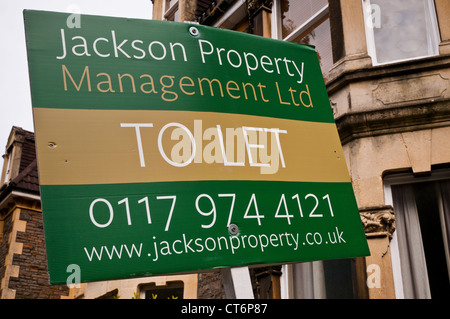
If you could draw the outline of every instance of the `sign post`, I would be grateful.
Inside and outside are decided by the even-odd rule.
[[[231,31],[190,24],[81,15],[80,29],[66,26],[67,14],[26,10],[24,13],[34,120],[50,280],[53,284],[66,283],[69,265],[78,265],[82,282],[197,271],[223,267],[236,267],[355,257],[368,255],[368,248],[319,64],[314,48]]]

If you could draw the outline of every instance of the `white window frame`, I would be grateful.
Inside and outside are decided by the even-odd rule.
[[[376,52],[375,42],[373,30],[374,28],[367,25],[367,21],[372,18],[370,15],[372,11],[371,6],[371,0],[362,0],[363,11],[364,15],[364,25],[366,38],[366,42],[368,55],[372,58],[372,62],[373,66],[383,65],[415,60],[426,58],[439,55],[439,49],[440,37],[436,11],[435,6],[434,0],[427,0],[429,5],[428,4],[432,33],[428,36],[432,37],[432,42],[437,43],[437,46],[434,53],[428,55],[415,57],[414,58],[402,59],[379,63],[377,59]]]
[[[164,19],[167,20],[168,18],[169,17],[177,11],[179,6],[179,2],[178,0],[173,3],[168,9],[167,6],[167,0],[164,0],[163,5]]]
[[[309,29],[316,24],[327,15],[329,14],[329,5],[327,4],[319,10],[310,18],[301,25],[296,28],[296,29],[283,39],[282,36],[281,5],[281,0],[274,0],[272,10],[272,38],[289,42],[293,41],[298,37],[303,34]]]
[[[4,174],[3,179],[0,184],[4,184],[9,182],[11,174],[12,162],[12,155],[10,154],[6,154],[8,155],[4,156]]]
[[[387,176],[383,179],[384,185],[385,204],[393,206],[392,187],[393,185],[408,184],[423,182],[429,182],[450,179],[450,170],[446,169],[432,171],[430,176],[420,178],[414,177],[413,173],[409,173],[395,174]],[[405,299],[404,294],[401,270],[400,258],[397,235],[397,231],[394,231],[393,236],[390,242],[390,247],[391,259],[395,292],[396,299]]]

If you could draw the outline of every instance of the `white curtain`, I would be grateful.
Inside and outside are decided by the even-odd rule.
[[[396,232],[400,258],[403,288],[405,298],[423,299],[431,297],[428,279],[427,269],[421,234],[418,214],[414,194],[413,188],[410,183],[405,185],[398,185],[392,186],[392,191],[394,211],[396,222]]]
[[[450,279],[450,252],[449,254],[450,248],[450,181],[440,181],[440,187],[442,202],[441,210],[442,209],[441,215],[443,220],[442,222],[445,225],[444,230],[444,239],[445,243],[444,244],[446,248],[446,252],[447,266],[449,274]]]
[[[316,261],[314,262],[310,262],[300,263],[292,265],[292,269],[294,285],[294,299],[325,299],[326,297],[325,281],[323,265],[323,261]]]

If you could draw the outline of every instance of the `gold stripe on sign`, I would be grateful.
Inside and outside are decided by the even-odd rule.
[[[350,182],[335,124],[299,121],[247,115],[204,112],[175,111],[103,110],[86,110],[34,108],[34,115],[41,185],[99,184],[209,180],[255,180],[321,182]],[[195,154],[191,152],[195,144]]]

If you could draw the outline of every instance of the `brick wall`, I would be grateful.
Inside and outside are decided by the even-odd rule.
[[[39,298],[44,299],[59,299],[62,295],[67,296],[69,292],[67,285],[49,285],[49,281],[47,269],[45,242],[42,216],[41,212],[23,209],[21,210],[19,219],[26,222],[26,232],[17,232],[16,242],[23,243],[22,254],[15,254],[13,258],[13,265],[19,266],[19,277],[10,277],[8,288],[16,290],[15,299],[35,299]]]
[[[198,299],[224,299],[226,298],[224,289],[223,284],[223,279],[220,271],[212,271],[214,272],[199,273],[198,278]]]
[[[12,218],[12,214],[9,215],[4,218],[3,223],[3,227],[0,227],[0,231],[3,233],[0,236],[0,282],[4,279],[6,270],[6,257],[8,253],[9,249],[9,240],[12,229],[12,224],[11,220]],[[0,286],[0,297],[2,294],[2,286]]]

